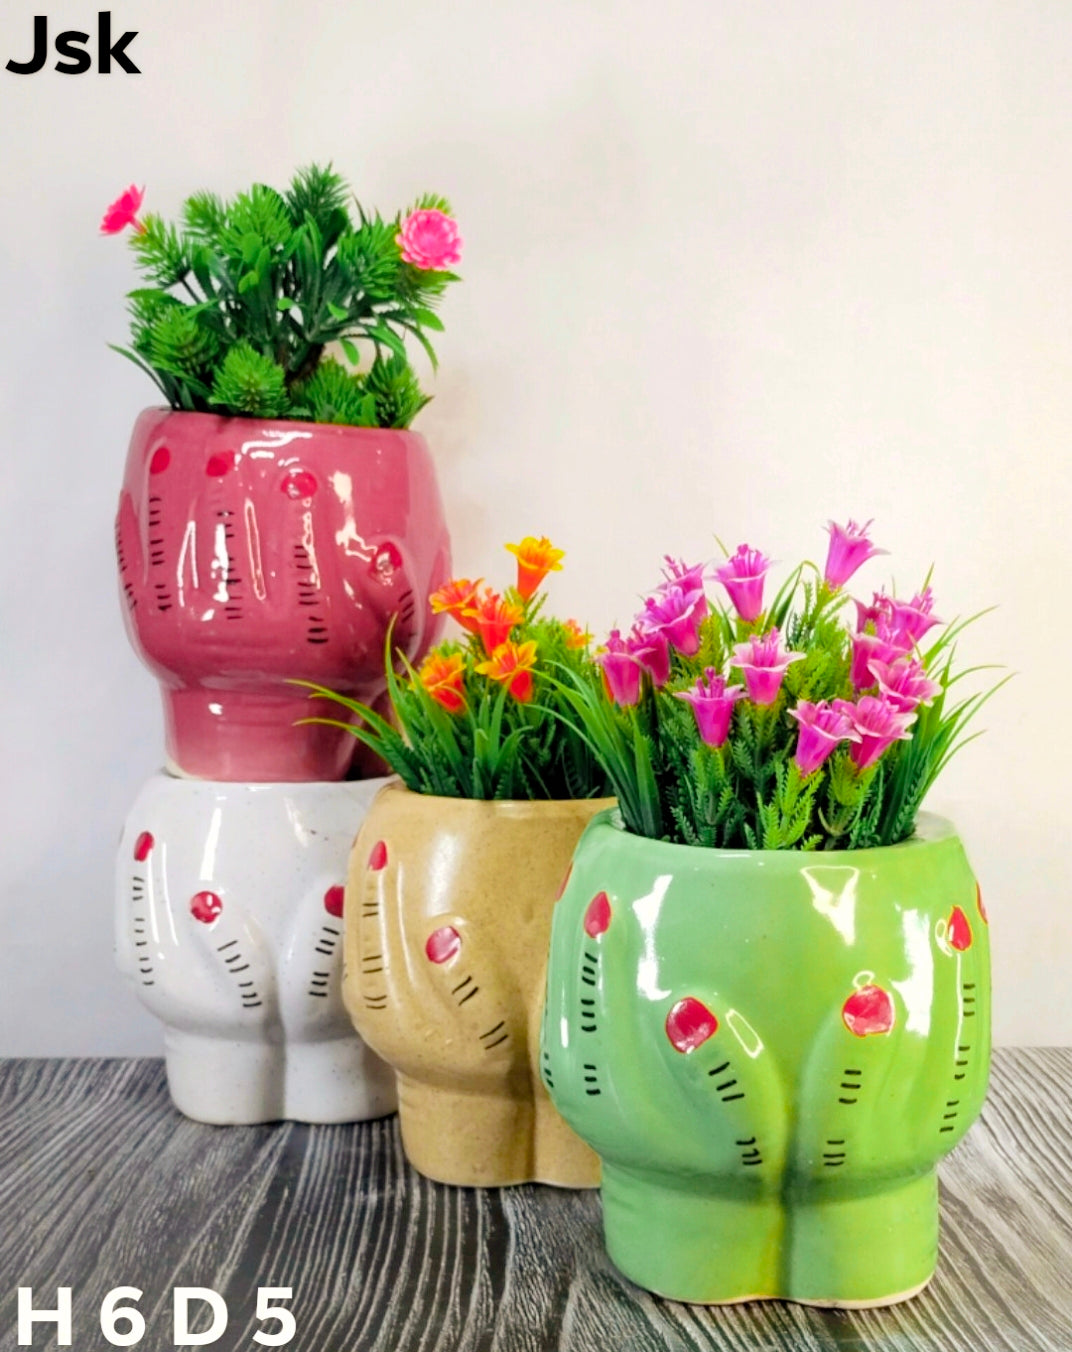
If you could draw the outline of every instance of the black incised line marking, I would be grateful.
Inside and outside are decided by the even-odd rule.
[[[466,986],[471,983],[473,979],[471,975],[467,975],[456,987],[452,989],[452,994],[456,994]]]
[[[235,946],[238,942],[237,938],[224,944],[218,947],[218,951],[222,952],[229,948]]]
[[[707,1072],[709,1076],[714,1076],[722,1073],[728,1069],[731,1063],[727,1061],[720,1066],[710,1070]]]
[[[756,1137],[754,1137],[742,1140],[737,1140],[735,1143],[739,1146],[753,1146],[756,1142]]]
[[[966,990],[972,990],[976,988],[976,983],[972,982],[965,982],[962,987]]]
[[[843,1074],[846,1075],[861,1076],[863,1071],[856,1069],[847,1068],[843,1070]]]
[[[480,988],[475,985],[458,1001],[459,1006],[462,1005],[478,993]]]
[[[247,963],[242,966],[231,969],[232,973],[236,974],[243,971],[249,970],[249,964]]]
[[[338,937],[341,931],[329,925],[325,924],[322,927],[323,932]]]
[[[950,1125],[947,1125],[940,1127],[940,1134],[942,1133],[951,1132],[955,1130],[954,1126]]]
[[[493,1042],[485,1044],[485,1050],[489,1051],[501,1045],[507,1041],[509,1036],[505,1031],[500,1037]]]
[[[858,1102],[858,1100],[854,1098],[852,1099],[848,1099],[840,1097],[838,1101],[839,1103],[849,1105],[854,1104]]]
[[[584,984],[594,988],[597,984],[595,979],[585,973],[582,973],[581,979]]]
[[[716,1091],[719,1092],[732,1087],[737,1084],[737,1079],[732,1079],[724,1083],[716,1086]]]
[[[238,983],[240,988],[252,988],[254,984],[252,981]]]
[[[333,952],[333,948],[329,947],[325,947],[319,944],[314,947],[314,951],[325,956],[332,956]]]
[[[726,1103],[735,1100],[744,1099],[745,1095],[742,1091],[738,1093],[722,1096],[722,1102]]]
[[[484,1039],[492,1036],[505,1027],[505,1020],[501,1020],[494,1027],[479,1035],[481,1039]]]

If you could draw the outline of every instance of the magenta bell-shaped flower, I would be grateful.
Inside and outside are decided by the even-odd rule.
[[[752,637],[745,642],[735,646],[733,665],[742,671],[747,689],[748,697],[758,705],[771,705],[777,697],[786,671],[789,665],[804,658],[806,654],[787,651],[782,648],[778,628],[773,628],[765,635]]]
[[[879,690],[894,708],[901,711],[910,711],[920,705],[928,705],[941,691],[943,686],[927,677],[922,665],[917,659],[903,659],[892,662],[873,659],[869,665],[871,673],[878,685]]]
[[[864,695],[855,704],[844,700],[835,700],[832,707],[850,718],[860,739],[851,747],[851,757],[858,770],[865,770],[877,761],[895,740],[910,740],[910,734],[907,730],[915,720],[915,713],[896,709],[886,696]]]
[[[700,626],[707,613],[707,600],[702,590],[687,589],[678,582],[666,582],[655,596],[646,599],[644,610],[637,620],[642,630],[660,633],[684,656],[694,656],[700,648]]]
[[[762,612],[764,581],[772,561],[759,551],[741,543],[734,555],[716,570],[715,576],[725,587],[740,618],[748,623],[756,620]]]
[[[852,719],[844,710],[832,708],[826,700],[815,703],[802,700],[788,714],[799,723],[798,744],[793,758],[802,775],[807,776],[819,768],[843,740],[857,742],[861,739]]]
[[[738,685],[727,687],[724,678],[716,674],[714,668],[706,668],[703,677],[697,679],[695,689],[675,692],[675,697],[689,703],[692,707],[701,738],[708,746],[719,747],[727,740],[734,704],[746,694],[744,687]]]
[[[620,706],[635,705],[639,700],[642,670],[641,666],[618,630],[610,631],[604,650],[596,654],[595,661],[601,666],[606,690],[610,698]]]
[[[831,521],[827,528],[830,534],[830,539],[824,574],[825,581],[831,589],[836,590],[843,586],[868,559],[889,552],[875,547],[866,534],[872,524],[870,520],[861,526],[851,520],[843,527]]]

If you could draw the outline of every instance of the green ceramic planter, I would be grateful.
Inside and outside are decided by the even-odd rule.
[[[926,1285],[936,1266],[938,1229],[937,1162],[959,1141],[982,1108],[988,1076],[990,1028],[988,929],[978,887],[961,844],[949,822],[924,814],[912,840],[890,848],[838,853],[713,851],[652,841],[625,833],[615,812],[604,812],[585,831],[554,915],[541,1058],[543,1078],[560,1113],[602,1158],[605,1232],[609,1254],[627,1277],[661,1295],[702,1304],[774,1297],[825,1305],[878,1305],[905,1299]]]

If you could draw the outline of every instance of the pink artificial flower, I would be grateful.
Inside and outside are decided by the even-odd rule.
[[[851,519],[844,528],[830,521],[827,528],[830,534],[830,540],[824,574],[825,581],[830,588],[836,590],[843,586],[868,559],[888,551],[874,547],[867,534],[872,522],[868,521],[860,527]]]
[[[892,598],[888,597],[884,591],[874,592],[870,606],[854,598],[853,602],[857,611],[857,632],[864,632],[869,625],[877,626],[880,621],[884,621],[888,623],[892,622]]]
[[[734,704],[746,694],[744,687],[738,685],[727,687],[724,678],[716,674],[714,668],[706,668],[703,677],[697,679],[695,690],[675,691],[675,697],[689,703],[692,707],[701,738],[707,745],[718,748],[727,740]]]
[[[439,209],[422,209],[411,212],[401,224],[401,228],[395,239],[401,250],[403,260],[422,270],[444,270],[460,261],[463,242],[454,219]]]
[[[776,699],[789,664],[804,659],[806,654],[782,650],[779,630],[773,627],[766,635],[753,637],[735,647],[733,665],[743,672],[749,698],[758,705],[770,705]]]
[[[700,625],[707,612],[707,600],[702,590],[686,589],[677,582],[666,582],[655,596],[646,598],[644,612],[637,618],[640,629],[661,634],[683,655],[692,656],[698,652],[700,645]]]
[[[858,770],[863,771],[876,762],[894,741],[911,739],[908,729],[915,720],[915,713],[896,709],[885,695],[864,695],[855,704],[844,700],[834,700],[832,708],[845,713],[851,720],[860,740],[851,747],[851,759]]]
[[[873,658],[869,665],[880,691],[894,708],[900,711],[909,711],[920,705],[927,705],[942,691],[942,685],[928,678],[921,663],[915,659],[902,659],[891,663]]]
[[[683,560],[667,555],[664,559],[664,575],[667,581],[660,585],[659,592],[674,584],[682,587],[688,592],[703,592],[706,565],[702,564],[687,566]]]
[[[843,710],[831,708],[827,701],[814,703],[802,700],[788,714],[799,723],[798,745],[793,759],[803,776],[809,776],[822,765],[840,742],[846,740],[855,742],[861,740],[852,718]]]
[[[141,207],[144,197],[144,190],[132,185],[108,207],[101,222],[100,231],[106,234],[118,234],[128,226],[133,226],[137,233],[144,233],[144,227],[138,219],[137,214]]]
[[[626,642],[626,649],[631,655],[650,676],[655,687],[660,688],[666,683],[670,674],[670,660],[669,643],[664,634],[658,631],[645,629],[637,624]]]
[[[910,651],[913,645],[909,636],[902,630],[895,629],[881,616],[877,624],[875,633],[859,632],[852,636],[852,656],[850,676],[854,689],[858,691],[872,688],[876,682],[871,670],[871,662],[893,663]]]
[[[759,551],[742,544],[726,563],[717,569],[715,575],[726,589],[740,618],[748,623],[756,620],[762,612],[764,580],[772,561]]]
[[[634,705],[639,701],[642,670],[641,665],[623,640],[618,629],[613,629],[608,637],[604,650],[596,654],[595,660],[602,669],[605,688],[609,698],[623,707]]]
[[[923,592],[915,595],[910,602],[891,600],[892,621],[895,627],[905,632],[911,639],[913,644],[918,643],[931,628],[945,622],[938,617],[932,614],[933,602],[932,589],[928,586]]]

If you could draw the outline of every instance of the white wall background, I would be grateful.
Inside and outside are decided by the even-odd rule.
[[[984,720],[990,731],[945,775],[929,805],[956,816],[987,893],[995,952],[995,1039],[1004,1043],[1072,1043],[1069,815],[1068,578],[1070,560],[1072,8],[1065,0],[998,0],[624,1],[182,0],[114,0],[115,25],[135,29],[140,77],[0,74],[0,426],[3,432],[0,603],[3,857],[0,872],[0,1054],[157,1053],[161,1035],[111,969],[111,864],[120,822],[141,781],[161,760],[156,687],[125,645],[114,579],[111,524],[130,425],[154,389],[104,343],[125,338],[123,291],[136,283],[125,244],[96,235],[102,209],[130,181],[147,184],[150,208],[169,213],[197,186],[228,193],[256,179],[283,184],[296,164],[331,157],[368,202],[390,212],[429,187],[448,193],[465,231],[464,283],[447,300],[436,400],[417,423],[436,449],[460,572],[510,572],[502,541],[545,531],[569,553],[554,602],[603,629],[654,581],[663,551],[713,557],[713,536],[756,544],[783,561],[824,551],[826,519],[873,516],[899,582],[913,585],[933,560],[941,614],[999,605],[973,632],[964,656],[1009,664],[1021,673]],[[25,59],[36,4],[3,0],[0,59]],[[92,28],[96,3],[63,0],[46,7],[55,27]],[[859,580],[868,589],[888,575],[877,560]]]

